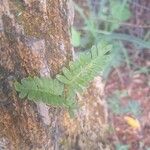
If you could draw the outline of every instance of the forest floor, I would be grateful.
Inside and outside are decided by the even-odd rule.
[[[122,104],[126,105],[127,101],[133,100],[138,101],[141,107],[141,112],[138,118],[140,125],[140,130],[135,130],[128,125],[125,121],[123,115],[113,115],[111,119],[115,129],[115,133],[110,135],[110,139],[114,141],[117,140],[114,138],[117,138],[124,144],[130,145],[130,149],[133,150],[149,150],[150,148],[150,78],[149,71],[147,74],[145,73],[136,72],[135,68],[130,68],[126,65],[123,66],[118,68],[111,73],[109,79],[108,79],[105,91],[106,91],[106,95],[109,96],[113,94],[115,90],[127,91],[127,96],[123,97],[122,98]],[[132,13],[133,15],[131,19],[130,19],[128,23],[137,25],[137,27],[128,26],[124,26],[121,30],[125,30],[132,35],[134,35],[140,37],[144,37],[143,33],[146,32],[150,31],[150,21],[149,23],[149,27],[145,28],[144,27],[146,20],[150,20],[150,1],[148,0],[137,0],[136,3],[132,3],[131,8]],[[137,54],[136,52],[136,48],[130,45],[126,45],[127,49],[130,59],[134,62],[134,66],[135,65],[142,69],[142,68],[146,67],[150,69],[150,49],[140,50],[142,51]],[[144,25],[141,28],[140,25]]]
[[[132,100],[137,101],[140,105],[141,112],[137,119],[138,119],[140,126],[140,130],[137,130],[128,125],[124,118],[128,114],[120,115],[114,115],[116,114],[111,115],[112,113],[110,110],[109,114],[110,112],[110,123],[112,124],[114,132],[110,132],[108,136],[109,141],[111,142],[115,142],[119,140],[122,144],[130,145],[130,149],[133,150],[149,150],[150,146],[150,87],[148,84],[150,79],[148,75],[142,74],[136,74],[132,76],[129,76],[130,69],[129,71],[126,66],[118,68],[119,73],[121,74],[118,76],[118,72],[114,71],[111,73],[106,85],[105,90],[107,98],[108,97],[113,97],[114,93],[114,91],[127,91],[128,94],[124,96],[120,97],[122,104],[123,105],[125,106],[128,102]],[[138,64],[139,62],[142,66],[149,65],[147,60],[143,58],[142,59],[138,58]],[[134,118],[134,116],[133,116],[129,114],[129,115],[129,116]]]
[[[150,49],[145,49],[137,50],[136,47],[128,43],[124,43],[129,57],[129,60],[132,61],[132,65],[128,66],[126,63],[117,68],[113,69],[109,75],[108,80],[107,78],[105,89],[105,93],[107,98],[113,98],[115,92],[120,91],[125,91],[127,94],[119,97],[122,107],[127,105],[132,99],[140,104],[140,112],[138,116],[133,116],[129,113],[123,114],[115,114],[110,110],[109,114],[109,119],[110,123],[113,128],[108,135],[108,140],[115,145],[116,141],[118,141],[125,145],[128,145],[130,150],[150,150],[150,78],[149,71],[144,73],[144,69],[146,68],[150,69]],[[130,2],[130,8],[132,13],[132,17],[124,25],[119,28],[119,31],[138,37],[143,38],[146,32],[150,32],[150,0],[138,0]],[[125,116],[129,116],[133,118],[138,120],[141,128],[136,129],[129,125],[124,118]],[[117,150],[126,150],[124,147]],[[80,0],[80,6],[84,5]],[[138,70],[133,66],[137,66]],[[150,38],[150,34],[149,36],[148,38]]]

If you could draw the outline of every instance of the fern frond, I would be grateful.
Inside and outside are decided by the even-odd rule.
[[[29,77],[21,80],[21,83],[17,82],[15,84],[15,88],[19,93],[19,97],[22,98],[28,97],[29,100],[40,101],[42,101],[49,104],[56,106],[61,106],[66,105],[65,102],[65,101],[62,96],[62,94],[64,90],[64,86],[58,80],[54,79],[54,80],[49,78],[41,77],[42,78],[36,77],[33,78]]]
[[[107,45],[106,43],[100,43],[96,46],[91,47],[91,51],[85,54],[80,56],[79,59],[73,62],[70,62],[69,67],[69,69],[68,70],[65,66],[62,71],[63,73],[64,74],[57,75],[56,78],[61,82],[67,85],[69,91],[79,91],[83,89],[96,75],[102,71],[104,66],[106,62],[109,57],[110,56],[106,54],[111,51],[111,45]]]
[[[17,82],[15,84],[15,90],[19,92],[19,96],[20,98],[24,98],[26,97],[30,100],[37,101],[41,101],[51,105],[58,106],[62,107],[63,106],[69,110],[71,113],[77,106],[75,100],[76,96],[76,92],[84,89],[93,78],[101,71],[102,71],[104,66],[106,62],[109,57],[108,53],[111,51],[111,45],[107,45],[106,43],[101,43],[96,46],[93,46],[90,52],[80,56],[79,59],[73,62],[70,62],[68,70],[65,66],[62,70],[63,74],[55,76],[58,79],[54,79],[42,77],[36,77],[30,78],[32,77],[25,78],[21,80],[21,83]]]

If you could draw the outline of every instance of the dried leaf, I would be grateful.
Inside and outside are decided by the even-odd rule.
[[[140,129],[140,124],[138,120],[128,116],[125,116],[124,119],[127,123],[129,125],[134,129]]]

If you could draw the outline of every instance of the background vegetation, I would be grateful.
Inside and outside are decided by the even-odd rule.
[[[143,115],[148,115],[148,112],[143,110],[144,104],[149,104],[149,98],[150,82],[149,78],[150,68],[149,64],[150,36],[150,23],[144,15],[143,20],[135,15],[140,8],[150,14],[150,9],[146,6],[142,6],[147,3],[143,1],[119,0],[97,0],[93,1],[87,0],[83,2],[74,1],[75,10],[76,12],[75,23],[71,30],[72,32],[72,43],[74,46],[77,54],[82,52],[83,53],[89,50],[92,46],[97,44],[99,41],[104,40],[108,42],[113,45],[111,58],[105,67],[102,75],[105,83],[106,89],[106,97],[108,105],[110,112],[110,120],[111,124],[109,132],[114,135],[108,136],[114,144],[114,146],[117,150],[140,149],[149,149],[150,143],[145,140],[147,138],[144,132],[144,128],[146,124],[142,123],[143,119]],[[136,86],[136,82],[143,84],[145,89],[147,89],[145,93],[143,93],[139,98],[137,93],[142,92],[138,89],[142,85]],[[142,133],[143,138],[136,138]],[[138,19],[139,23],[134,23]],[[129,130],[132,135],[128,135]],[[135,139],[130,141],[131,137]],[[134,92],[133,88],[137,89]],[[115,125],[118,123],[121,125]],[[119,131],[121,130],[127,130],[125,131]],[[144,97],[145,103],[143,100]],[[117,123],[114,121],[118,121]]]

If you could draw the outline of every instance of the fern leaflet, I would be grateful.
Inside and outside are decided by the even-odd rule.
[[[106,43],[101,43],[96,46],[93,46],[90,52],[80,56],[79,59],[73,62],[70,62],[69,67],[69,69],[68,70],[65,66],[62,71],[64,73],[60,75],[60,74],[55,77],[60,81],[60,82],[65,84],[66,85],[67,85],[70,94],[70,92],[74,92],[82,90],[89,82],[90,81],[102,70],[108,58],[111,56],[107,55],[107,53],[109,53],[111,49],[111,45],[106,45]]]
[[[37,100],[42,101],[49,104],[57,106],[60,105],[60,106],[65,105],[66,105],[65,102],[64,97],[63,99],[62,95],[64,88],[63,84],[61,84],[58,80],[54,79],[54,80],[49,78],[41,77],[42,78],[36,77],[33,78],[29,77],[21,80],[21,83],[17,82],[15,84],[15,88],[19,93],[19,97],[22,98],[28,97],[29,100]]]

